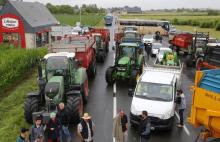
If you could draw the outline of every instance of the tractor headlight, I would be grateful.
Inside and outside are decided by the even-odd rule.
[[[117,70],[120,71],[126,71],[126,67],[118,67]]]

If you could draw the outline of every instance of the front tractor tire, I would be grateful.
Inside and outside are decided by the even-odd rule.
[[[95,79],[96,71],[96,60],[93,60],[92,65],[91,63],[88,69],[88,74],[89,78],[93,79],[94,77]]]
[[[106,71],[106,76],[105,74],[106,81],[108,85],[113,85],[115,82],[115,80],[113,76],[114,72],[114,68],[108,68]]]
[[[24,103],[24,115],[27,122],[31,124],[33,123],[32,113],[40,111],[39,110],[39,101],[38,96],[27,96]]]
[[[83,100],[81,96],[81,94],[73,94],[75,95],[71,95],[67,96],[67,105],[66,103],[67,112],[69,115],[69,119],[68,117],[69,123],[73,124],[74,123],[78,123],[80,122],[83,111]]]
[[[138,80],[140,76],[140,72],[137,70],[133,70],[131,76],[130,81],[130,85],[132,88],[136,86],[137,80]]]

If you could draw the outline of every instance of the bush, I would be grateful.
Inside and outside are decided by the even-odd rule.
[[[212,22],[203,22],[200,24],[200,28],[214,28],[215,26],[214,22],[210,21]]]
[[[29,70],[33,69],[36,63],[36,59],[41,57],[47,53],[47,49],[43,48],[37,49],[5,49],[5,46],[0,46],[1,51],[0,54],[0,81],[0,89],[1,87],[0,93],[4,91],[4,89],[5,89],[16,82],[17,81],[27,75]]]
[[[220,21],[218,24],[217,22],[216,29],[215,27],[216,31],[220,31]]]
[[[176,18],[174,18],[172,22],[174,25],[179,25],[179,20]]]

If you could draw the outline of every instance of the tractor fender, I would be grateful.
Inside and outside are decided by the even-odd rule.
[[[75,77],[74,84],[82,84],[87,80],[88,80],[86,69],[82,67],[78,68],[75,74]]]
[[[39,92],[31,92],[27,93],[26,97],[34,97],[39,96]]]

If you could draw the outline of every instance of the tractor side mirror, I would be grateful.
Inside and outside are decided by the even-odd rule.
[[[134,89],[130,88],[128,90],[128,95],[129,97],[133,97],[134,95]]]

